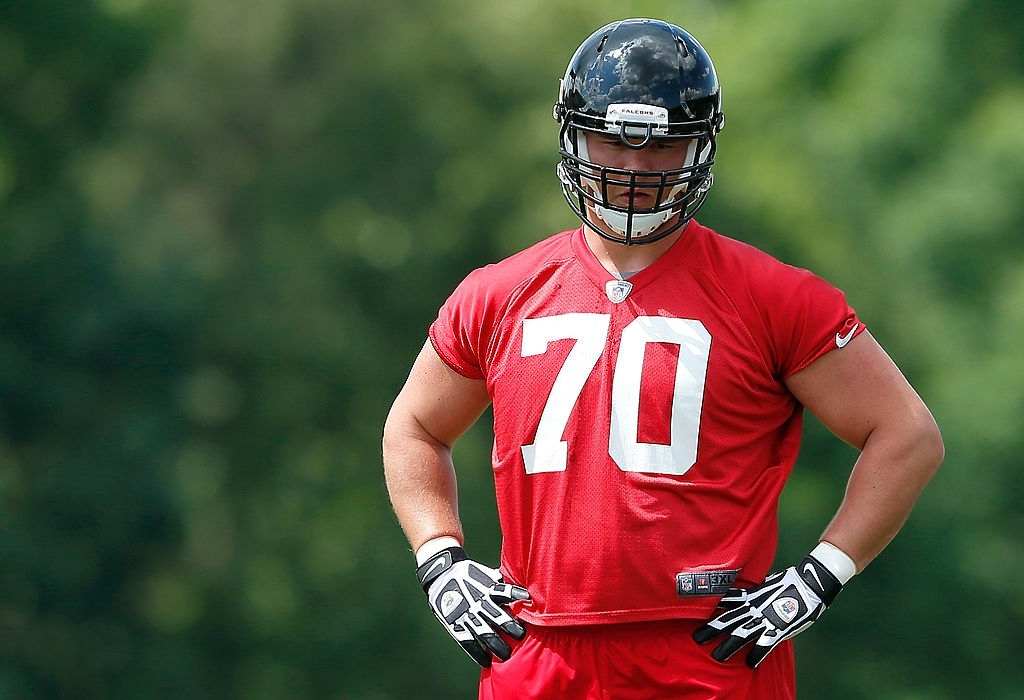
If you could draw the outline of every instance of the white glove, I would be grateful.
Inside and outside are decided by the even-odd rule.
[[[748,643],[753,642],[753,646],[746,660],[749,667],[754,668],[780,643],[797,635],[816,621],[839,593],[849,576],[835,574],[814,556],[808,555],[797,565],[769,575],[762,584],[748,589],[731,589],[719,600],[719,607],[727,609],[694,632],[694,640],[703,645],[721,634],[729,635],[710,654],[717,661],[724,662]],[[853,562],[847,558],[852,568]]]
[[[468,559],[462,547],[448,547],[433,555],[417,568],[417,576],[428,597],[428,601],[435,615],[449,633],[482,668],[491,666],[492,655],[504,661],[511,656],[511,648],[497,633],[501,631],[516,639],[522,639],[526,633],[524,627],[501,607],[515,601],[528,601],[530,597],[527,589],[503,582],[499,571]]]

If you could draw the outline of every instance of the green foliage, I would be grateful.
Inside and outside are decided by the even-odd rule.
[[[468,271],[575,223],[555,187],[552,99],[569,53],[593,28],[626,12],[619,3],[376,3],[105,0],[79,3],[7,3],[0,24],[0,422],[0,697],[473,697],[476,672],[430,619],[384,490],[379,451],[381,425],[438,305]],[[749,2],[635,2],[627,12],[663,17],[689,27],[716,58],[728,114],[716,186],[700,219],[837,283],[932,408],[944,431],[948,460],[899,538],[850,588],[823,624],[798,640],[801,690],[809,698],[1015,698],[1024,680],[1012,654],[1024,617],[1024,558],[1013,534],[1024,527],[1018,466],[1024,371],[1017,355],[1024,325],[1024,203],[1024,45],[1024,19],[1013,2]],[[780,559],[805,553],[837,506],[854,453],[810,420],[804,453],[783,500]],[[488,505],[462,514],[472,552],[494,562],[498,544],[486,418],[456,450],[464,502]]]

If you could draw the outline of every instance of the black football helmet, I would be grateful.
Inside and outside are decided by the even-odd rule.
[[[719,83],[710,56],[691,34],[676,25],[654,19],[627,19],[607,24],[588,37],[573,54],[561,83],[553,117],[560,123],[560,161],[556,170],[568,205],[585,224],[594,214],[619,236],[610,235],[597,226],[590,227],[607,239],[629,245],[655,242],[686,224],[702,205],[713,180],[711,172],[716,149],[716,136],[724,124]],[[608,167],[589,160],[586,133],[617,136],[628,148],[640,149],[660,140],[687,139],[689,143],[679,167],[659,172]],[[608,187],[628,188],[628,204],[624,206],[609,202]],[[652,207],[634,207],[634,195],[641,191],[654,195]]]

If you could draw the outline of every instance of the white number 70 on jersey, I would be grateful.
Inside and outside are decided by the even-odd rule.
[[[705,380],[712,337],[699,320],[640,315],[623,329],[612,384],[609,454],[622,471],[682,475],[696,462],[698,435]],[[567,339],[576,340],[554,382],[541,416],[533,443],[521,447],[527,473],[565,471],[569,444],[561,440],[570,416],[586,382],[605,348],[611,318],[608,314],[571,313],[523,320],[522,357],[544,354],[552,341]],[[641,376],[646,345],[652,342],[679,344],[671,416],[670,445],[638,442],[638,429]]]

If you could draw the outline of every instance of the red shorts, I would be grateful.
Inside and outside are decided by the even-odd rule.
[[[652,622],[562,627],[542,627],[526,624],[528,633],[524,641],[512,642],[513,654],[507,662],[495,661],[490,668],[482,671],[479,689],[479,700],[646,700],[657,699],[714,700],[793,700],[795,696],[795,667],[791,640],[781,644],[753,671],[745,665],[746,647],[722,665],[709,656],[717,640],[702,646],[692,640],[692,632],[704,622],[693,620],[669,620]]]

